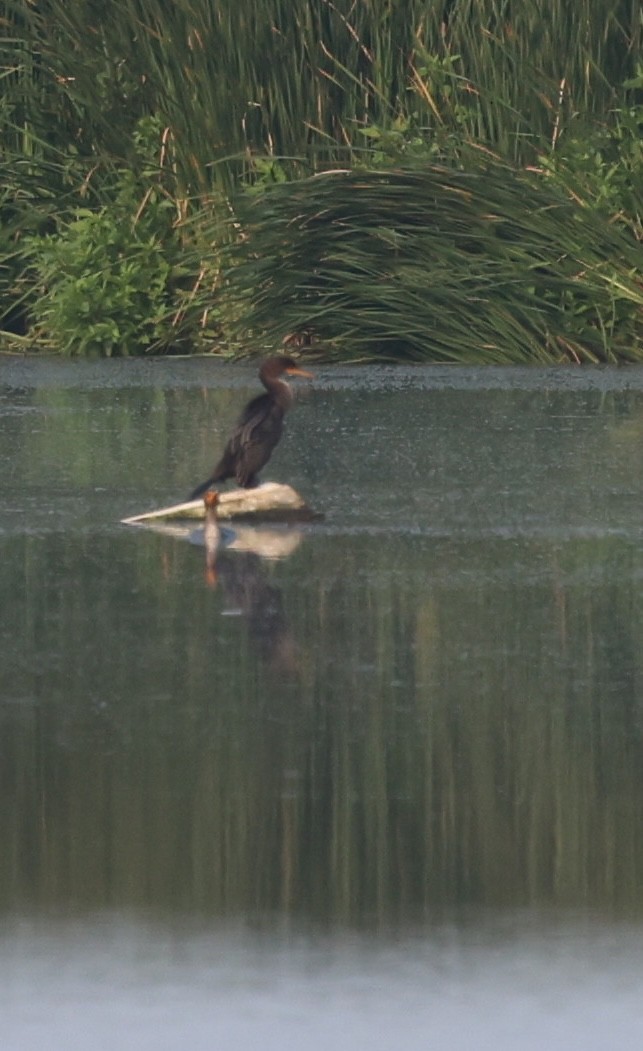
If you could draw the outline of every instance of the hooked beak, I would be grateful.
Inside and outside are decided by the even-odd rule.
[[[313,379],[315,374],[297,367],[290,367],[285,370],[288,375],[294,375],[306,378]]]

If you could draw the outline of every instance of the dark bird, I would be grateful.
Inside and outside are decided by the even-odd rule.
[[[284,374],[312,378],[312,374],[302,369],[289,357],[281,355],[268,358],[261,366],[258,375],[267,392],[250,401],[243,411],[212,474],[191,493],[190,500],[198,499],[210,486],[234,477],[241,488],[255,488],[259,483],[258,474],[268,461],[282,434],[284,417],[292,402],[293,396],[290,386],[283,378]]]

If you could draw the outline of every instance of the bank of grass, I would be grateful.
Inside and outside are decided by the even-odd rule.
[[[340,359],[349,351],[357,357],[453,362],[620,362],[643,360],[643,286],[638,270],[642,249],[629,228],[572,199],[543,171],[523,171],[491,157],[487,152],[472,151],[460,170],[436,164],[398,165],[395,169],[335,172],[283,184],[245,202],[240,214],[246,237],[230,249],[229,290],[246,308],[242,320],[269,346],[298,330]]]
[[[495,0],[378,0],[358,5],[338,0],[265,0],[252,14],[233,0],[169,5],[162,0],[124,0],[117,19],[103,17],[89,0],[51,0],[45,7],[0,0],[6,33],[0,45],[5,69],[0,127],[4,194],[0,202],[0,325],[30,343],[71,353],[136,353],[272,346],[288,333],[311,329],[326,353],[343,357],[409,357],[420,360],[641,360],[641,291],[635,275],[642,232],[640,10],[624,0],[552,0],[546,18],[526,0],[508,6]]]

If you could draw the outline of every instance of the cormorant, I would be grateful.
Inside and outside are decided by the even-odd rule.
[[[259,483],[258,474],[268,461],[282,434],[284,417],[292,402],[293,396],[290,386],[283,378],[284,374],[312,378],[312,374],[298,367],[294,360],[286,356],[281,355],[268,358],[259,369],[259,377],[267,392],[250,401],[243,411],[212,474],[192,492],[190,499],[195,500],[213,485],[234,477],[241,488],[255,488]]]

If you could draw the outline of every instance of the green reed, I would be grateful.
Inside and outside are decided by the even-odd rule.
[[[4,138],[21,150],[30,134],[52,146],[71,143],[81,155],[128,157],[129,137],[139,118],[153,113],[167,122],[177,142],[177,165],[188,188],[202,191],[218,176],[213,163],[245,149],[249,163],[254,151],[297,158],[314,167],[347,158],[363,144],[362,131],[371,126],[386,126],[403,115],[434,135],[451,126],[462,138],[484,142],[516,161],[527,159],[546,141],[555,146],[570,123],[587,116],[604,117],[622,97],[620,85],[635,74],[640,56],[641,23],[637,5],[619,0],[579,0],[578,4],[549,3],[546,14],[531,0],[509,6],[496,0],[400,0],[393,8],[384,0],[372,0],[356,5],[345,0],[268,0],[251,12],[233,0],[196,0],[168,5],[160,0],[124,0],[117,19],[106,17],[87,0],[53,0],[44,7],[28,7],[3,0],[4,19],[12,28],[2,45],[5,68]]]
[[[640,232],[641,198],[629,188],[641,184],[636,115],[630,125],[626,162],[620,136],[637,98],[642,23],[638,6],[626,0],[582,0],[571,6],[552,0],[545,13],[534,0],[509,5],[499,0],[362,0],[270,0],[251,11],[238,2],[125,0],[116,19],[88,0],[52,0],[43,7],[4,0],[0,5],[6,32],[0,47],[4,71],[0,134],[4,182],[11,186],[11,201],[3,203],[0,282],[5,303],[27,324],[30,264],[15,254],[24,228],[59,232],[77,207],[112,207],[115,175],[135,164],[137,127],[151,116],[161,127],[166,150],[164,191],[172,201],[178,221],[191,218],[184,263],[190,272],[180,281],[196,317],[208,311],[215,290],[224,313],[233,309],[220,296],[216,247],[238,227],[236,194],[248,182],[260,188],[337,167],[395,168],[400,161],[441,162],[461,168],[470,166],[471,148],[489,150],[516,169],[535,166],[563,172],[569,196],[600,198],[604,212]],[[561,332],[571,358],[605,359],[613,355],[613,331],[621,326],[621,298],[632,298],[626,272],[611,273],[599,281],[597,318]],[[504,314],[518,308],[518,321],[496,319],[482,339],[494,361],[493,333],[516,327],[517,342],[533,329],[532,345],[550,346],[549,322],[541,323],[512,287],[505,290]],[[438,274],[452,272],[457,285],[469,282],[447,244],[432,243],[431,264]],[[360,296],[378,260],[344,258],[341,263],[358,267],[338,277]],[[396,276],[405,284],[409,304],[425,296],[419,273],[427,260],[421,254]],[[363,303],[359,319],[339,327],[341,337],[367,330],[379,304]],[[386,337],[387,349],[427,355],[422,341]],[[157,175],[138,172],[141,204]],[[472,294],[483,299],[496,275],[487,273]],[[309,303],[302,305],[279,330],[302,323]],[[184,310],[170,292],[167,313],[170,322]],[[524,211],[541,208],[538,188],[524,203]],[[445,290],[445,310],[463,293],[460,287]],[[560,240],[558,255],[575,258],[574,245]],[[522,181],[520,171],[515,177],[529,195],[540,180]],[[220,222],[232,213],[237,223],[224,232]],[[572,222],[560,230],[560,238],[573,234]],[[627,325],[620,343],[633,345]],[[487,208],[499,207],[492,187]],[[359,338],[350,353],[365,352]],[[505,210],[510,213],[516,202],[508,197]],[[614,243],[602,222],[607,245]],[[253,313],[247,328],[260,324]]]
[[[283,185],[253,199],[240,213],[248,238],[233,247],[229,283],[239,300],[247,304],[242,324],[273,344],[291,332],[310,328],[327,353],[362,355],[448,361],[603,361],[640,358],[643,342],[640,321],[643,297],[635,272],[640,249],[629,233],[589,209],[576,206],[543,173],[521,172],[486,156],[470,156],[467,172],[439,166],[398,166],[394,171],[334,173]]]

